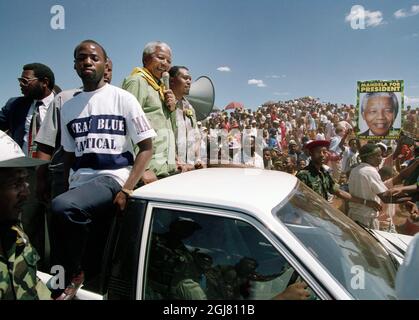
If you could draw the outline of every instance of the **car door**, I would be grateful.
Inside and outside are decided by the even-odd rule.
[[[270,233],[260,222],[245,214],[238,212],[185,205],[150,202],[147,209],[141,246],[142,250],[139,256],[136,298],[155,300],[192,300],[215,299],[224,300],[300,298],[311,299],[329,299],[330,297],[303,266],[294,258],[293,254],[275,240]],[[303,281],[311,286],[302,294],[296,287],[304,287]]]

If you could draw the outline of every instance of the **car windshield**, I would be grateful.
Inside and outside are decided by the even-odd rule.
[[[338,210],[327,204],[327,202],[302,183],[298,183],[290,198],[273,209],[274,216],[287,226],[290,231],[296,236],[311,253],[355,299],[396,299],[395,282],[397,267],[388,253],[378,241],[349,218]]]

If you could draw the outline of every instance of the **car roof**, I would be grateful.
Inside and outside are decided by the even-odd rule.
[[[293,190],[298,180],[293,175],[283,172],[250,168],[207,168],[174,175],[149,184],[139,188],[134,192],[133,197],[159,201],[197,204],[214,207],[234,209],[246,212],[257,213],[270,213],[272,209],[285,199]]]

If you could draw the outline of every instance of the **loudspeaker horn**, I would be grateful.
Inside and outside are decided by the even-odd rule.
[[[186,97],[195,110],[197,121],[203,120],[209,116],[214,106],[215,96],[215,91],[214,86],[211,80],[206,76],[200,76],[196,81],[191,84],[189,95]]]

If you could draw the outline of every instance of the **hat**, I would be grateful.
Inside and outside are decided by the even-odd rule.
[[[311,150],[317,147],[324,147],[328,148],[330,146],[330,142],[326,140],[315,140],[310,142],[309,142],[304,146],[309,150]]]
[[[22,150],[19,146],[12,138],[2,131],[0,129],[0,167],[18,168],[23,167],[30,167],[37,166],[48,163],[50,161],[37,159],[26,157]]]
[[[290,140],[288,144],[291,145],[297,145],[296,141],[294,140]]]
[[[386,152],[387,152],[387,146],[382,142],[378,142],[380,143],[376,143],[376,145],[385,150],[383,151]]]
[[[197,121],[197,125],[202,125],[201,121]]]
[[[272,122],[274,123],[278,123],[279,125],[279,120],[276,119]]]
[[[252,120],[252,123],[257,123],[257,121],[256,120]]]

